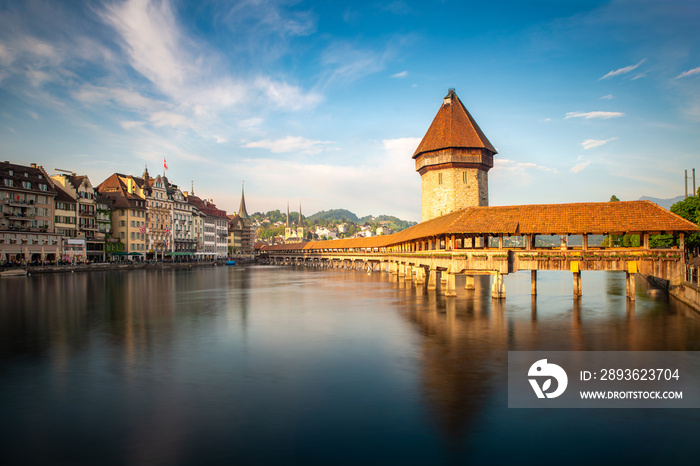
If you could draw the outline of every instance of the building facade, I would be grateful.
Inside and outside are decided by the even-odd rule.
[[[54,232],[54,203],[57,193],[44,168],[32,163],[29,167],[4,161],[0,163],[0,264],[17,264],[30,262],[57,261],[60,255],[61,236]]]

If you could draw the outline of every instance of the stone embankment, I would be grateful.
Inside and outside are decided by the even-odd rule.
[[[0,276],[4,275],[4,272],[8,272],[8,275],[24,270],[29,274],[52,273],[79,272],[116,271],[142,269],[185,269],[199,267],[224,266],[226,261],[181,262],[153,262],[118,262],[70,265],[31,266],[24,268],[0,268]],[[237,261],[238,264],[243,264],[243,261]]]

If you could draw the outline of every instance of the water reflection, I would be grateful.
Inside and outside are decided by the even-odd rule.
[[[698,314],[673,300],[649,296],[641,283],[635,303],[625,299],[625,274],[593,273],[583,275],[583,297],[573,300],[570,274],[539,273],[537,297],[531,296],[529,272],[506,277],[507,300],[492,300],[489,277],[476,277],[473,291],[458,282],[458,298],[450,298],[387,274],[269,267],[253,267],[79,274],[40,275],[0,281],[0,405],[4,450],[9,458],[42,464],[60,457],[77,464],[133,463],[198,464],[204,461],[248,463],[358,463],[444,463],[453,459],[491,462],[495,459],[522,460],[553,439],[569,448],[572,421],[582,425],[572,430],[584,441],[605,449],[613,444],[600,431],[622,445],[633,445],[643,433],[644,418],[657,425],[674,424],[659,435],[666,441],[676,436],[684,443],[680,453],[699,453],[689,437],[700,418],[695,412],[586,412],[530,413],[505,408],[507,350],[700,350],[700,321]],[[91,437],[90,447],[74,452],[72,439]],[[582,453],[581,463],[594,460]],[[603,418],[611,427],[597,426]]]

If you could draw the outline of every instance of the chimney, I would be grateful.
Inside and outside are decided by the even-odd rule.
[[[35,163],[30,163],[30,167],[33,168],[37,168],[37,164]]]

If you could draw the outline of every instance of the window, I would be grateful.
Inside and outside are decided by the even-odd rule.
[[[438,184],[443,184],[443,175],[442,173],[438,173]]]
[[[468,182],[468,172],[463,172],[463,183],[467,184]]]

